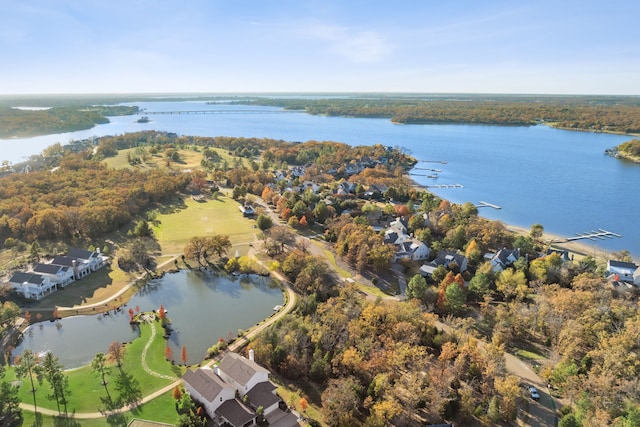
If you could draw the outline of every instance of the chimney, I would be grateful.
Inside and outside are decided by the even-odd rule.
[[[215,366],[214,370],[217,376],[220,376],[220,371],[218,366]]]
[[[249,360],[254,361],[254,351],[255,350],[251,349],[249,351]]]

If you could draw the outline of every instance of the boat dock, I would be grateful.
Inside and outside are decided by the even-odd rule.
[[[577,233],[575,237],[570,237],[565,239],[566,242],[584,239],[589,239],[595,241],[600,240],[604,240],[614,238],[621,238],[622,235],[602,229],[598,229],[597,231],[593,230],[589,232]]]
[[[419,162],[428,163],[434,163],[447,164],[447,161],[433,160],[418,160]]]
[[[427,188],[464,188],[464,186],[460,184],[436,184],[434,185],[430,185],[424,186]]]
[[[475,206],[478,208],[483,207],[489,207],[500,211],[501,207],[497,205],[483,201],[479,201],[478,203],[479,204]]]

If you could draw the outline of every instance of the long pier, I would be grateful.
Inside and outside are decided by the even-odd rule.
[[[427,188],[464,188],[464,186],[460,184],[436,184],[434,185],[430,185],[424,186]]]
[[[593,230],[589,232],[577,233],[575,237],[566,238],[566,242],[584,239],[589,239],[595,241],[600,240],[604,240],[614,238],[621,238],[622,235],[609,231],[601,229],[596,230],[598,231]]]
[[[500,211],[501,207],[497,205],[483,201],[479,201],[478,203],[479,204],[475,206],[479,208],[482,207],[489,207]]]
[[[271,111],[259,110],[182,110],[178,111],[141,111],[138,115],[178,115],[201,114],[244,114],[242,115],[251,114],[294,114],[307,113],[303,110],[275,110]]]

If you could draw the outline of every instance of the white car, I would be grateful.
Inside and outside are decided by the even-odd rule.
[[[535,387],[531,386],[528,390],[530,395],[532,399],[537,400],[540,398],[539,392],[538,391]]]

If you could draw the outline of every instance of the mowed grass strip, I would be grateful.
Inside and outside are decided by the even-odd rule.
[[[170,391],[149,402],[138,407],[133,411],[124,412],[119,419],[125,420],[125,425],[129,423],[133,418],[161,422],[174,425],[178,423],[179,417],[175,409],[175,402],[172,396],[173,391]],[[94,419],[82,419],[74,418],[72,413],[69,414],[70,418],[45,416],[39,414],[39,420],[42,422],[36,423],[35,413],[23,410],[23,426],[33,426],[37,425],[46,426],[73,427],[109,427],[116,425],[113,419],[109,420],[105,417]]]
[[[189,197],[185,199],[186,208],[170,214],[159,214],[156,219],[159,224],[153,228],[154,235],[159,241],[163,254],[173,254],[182,253],[189,240],[195,236],[228,235],[233,245],[247,245],[254,240],[254,235],[257,231],[254,220],[243,217],[238,207],[239,203],[231,198],[222,195],[216,200],[207,199],[202,202],[195,201]]]

